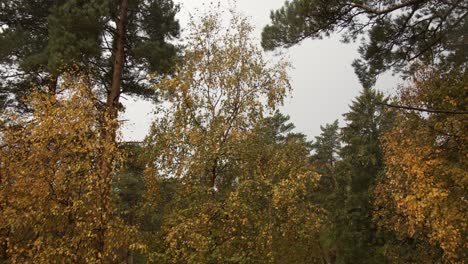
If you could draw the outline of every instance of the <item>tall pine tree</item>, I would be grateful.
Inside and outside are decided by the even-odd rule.
[[[314,152],[311,158],[317,172],[321,175],[317,190],[315,192],[315,201],[328,211],[328,219],[327,224],[322,226],[321,235],[321,243],[324,256],[329,263],[335,263],[336,259],[336,248],[337,242],[335,230],[341,216],[341,212],[344,199],[344,188],[345,184],[338,174],[337,166],[340,164],[339,154],[341,147],[341,141],[338,120],[336,120],[332,123],[321,127],[321,134],[315,137],[315,142],[311,145]]]
[[[1,71],[0,93],[3,98],[14,96],[17,100],[29,93],[30,83],[52,93],[56,91],[60,75],[72,65],[88,70],[96,77],[96,83],[110,108],[118,108],[120,93],[147,95],[151,93],[148,72],[166,73],[171,70],[177,51],[176,47],[167,41],[179,35],[179,25],[175,18],[178,8],[171,0],[69,0],[61,1],[39,0],[5,0],[0,5],[0,59]]]
[[[345,198],[341,213],[341,218],[336,227],[337,249],[338,263],[384,263],[385,260],[379,250],[381,242],[372,220],[372,195],[376,179],[383,171],[383,156],[380,141],[381,136],[391,121],[391,114],[385,111],[382,105],[386,100],[381,93],[369,88],[365,88],[352,104],[350,112],[344,114],[347,124],[342,130],[342,138],[344,145],[340,153],[342,160],[340,171],[345,181]]]

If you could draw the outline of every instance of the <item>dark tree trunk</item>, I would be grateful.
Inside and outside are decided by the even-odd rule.
[[[48,89],[50,94],[55,95],[57,91],[55,90],[57,90],[58,78],[57,76],[51,76],[48,78],[50,78],[49,80]]]

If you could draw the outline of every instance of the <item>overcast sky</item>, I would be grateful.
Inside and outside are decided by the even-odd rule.
[[[359,43],[349,44],[340,43],[338,35],[322,40],[307,40],[296,46],[284,51],[290,59],[293,67],[290,72],[291,82],[293,90],[291,95],[287,99],[284,106],[280,110],[291,117],[291,121],[296,125],[296,132],[302,132],[312,139],[320,133],[320,126],[338,119],[342,122],[342,114],[349,110],[349,104],[359,93],[361,87],[351,65],[352,61],[358,57],[357,48]],[[153,116],[151,103],[128,98],[123,100],[127,110],[123,117],[126,121],[123,131],[123,138],[127,141],[141,141],[147,133]],[[260,36],[262,28],[269,23],[269,17],[270,11],[280,8],[285,0],[237,0],[237,9],[250,18],[251,22],[256,28],[254,36],[260,44]],[[204,10],[209,3],[215,1],[205,0],[174,0],[181,4],[181,11],[178,15],[182,30],[186,27],[188,20],[188,14],[197,15],[196,9]],[[392,92],[397,84],[397,79],[387,74],[379,78],[376,88],[388,94]],[[220,0],[222,6],[227,8],[229,0]],[[266,54],[270,57],[275,54]]]

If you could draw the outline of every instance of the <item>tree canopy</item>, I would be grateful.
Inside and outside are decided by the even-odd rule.
[[[8,263],[45,263],[66,261],[76,263],[106,263],[119,261],[127,248],[135,245],[132,241],[135,229],[130,226],[126,226],[116,214],[111,185],[121,163],[121,155],[117,142],[101,134],[114,120],[109,121],[106,113],[100,110],[90,86],[89,78],[85,76],[75,76],[66,74],[64,78],[62,96],[58,98],[50,94],[44,94],[37,90],[30,94],[27,101],[29,107],[35,111],[28,119],[9,113],[7,124],[1,129],[0,166],[0,261]]]
[[[164,74],[172,71],[178,48],[168,41],[179,35],[179,25],[175,18],[178,8],[171,0],[140,0],[136,1],[120,0],[93,0],[89,1],[75,0],[57,1],[41,0],[37,1],[21,0],[8,0],[1,3],[0,16],[0,61],[1,69],[0,94],[21,100],[23,96],[28,94],[31,83],[50,92],[55,92],[60,75],[71,67],[79,66],[84,70],[93,73],[98,81],[101,96],[106,97],[109,105],[114,104],[118,105],[118,96],[122,93],[144,95],[152,94],[151,86],[155,82],[148,76],[153,73]]]
[[[290,87],[286,72],[287,63],[282,61],[271,66],[265,60],[250,38],[252,28],[244,17],[234,13],[227,28],[223,27],[221,17],[216,11],[202,18],[191,33],[192,40],[185,51],[184,62],[171,78],[163,80],[158,87],[171,99],[171,106],[164,115],[157,119],[147,140],[152,161],[145,177],[149,186],[154,186],[147,195],[154,205],[159,199],[160,187],[169,178],[175,178],[179,183],[168,207],[159,232],[163,245],[152,254],[158,263],[315,263],[321,256],[318,240],[318,232],[324,211],[312,201],[309,189],[316,185],[318,176],[312,169],[309,159],[310,146],[302,135],[288,133],[293,128],[280,113],[270,117],[264,117],[280,104]]]
[[[468,60],[468,35],[468,4],[463,0],[448,1],[436,0],[424,0],[384,1],[374,0],[360,1],[338,0],[295,0],[287,1],[283,7],[271,13],[271,24],[265,27],[262,34],[262,45],[267,51],[280,47],[290,47],[308,38],[316,39],[324,37],[337,32],[342,32],[344,41],[356,40],[359,36],[364,36],[359,51],[361,58],[356,60],[353,65],[362,84],[367,87],[373,86],[377,76],[383,72],[392,69],[397,72],[407,71],[410,63],[417,60],[427,63],[435,63],[441,60],[450,60],[456,64],[465,64]]]
[[[467,125],[466,116],[440,113],[423,113],[409,110],[399,112],[395,125],[383,138],[385,154],[385,177],[379,180],[375,192],[377,209],[375,217],[382,228],[389,228],[396,231],[400,238],[410,238],[423,240],[433,247],[442,249],[444,261],[452,263],[462,263],[467,256],[463,245],[466,245],[467,207],[463,197],[466,192],[466,131]],[[402,88],[396,100],[401,104],[422,105],[432,108],[454,109],[466,109],[466,100],[459,95],[466,92],[467,72],[456,68],[448,73],[444,73],[445,69],[422,68],[415,75],[414,83]]]
[[[467,59],[463,44],[466,34],[466,1],[418,0],[391,1],[295,0],[272,14],[273,24],[265,29],[263,43],[265,47],[290,46],[307,37],[317,38],[339,30],[346,30],[344,37],[351,40],[361,35],[368,37],[361,47],[362,60],[355,63],[364,86],[343,116],[343,120],[320,126],[321,132],[310,142],[278,109],[292,88],[288,74],[290,63],[284,58],[269,60],[251,37],[254,30],[248,19],[232,9],[227,12],[215,4],[209,5],[209,13],[191,19],[184,50],[178,50],[168,39],[177,36],[179,28],[174,16],[178,9],[170,0],[96,0],[36,1],[8,0],[0,3],[0,65],[4,75],[0,97],[0,239],[0,263],[233,263],[340,263],[465,263],[467,258],[467,105]],[[122,92],[157,93],[162,102],[155,107],[154,121],[144,142],[119,142],[119,99]],[[376,75],[390,68],[405,72],[407,79],[393,98],[371,87]],[[18,99],[29,112],[3,106]]]

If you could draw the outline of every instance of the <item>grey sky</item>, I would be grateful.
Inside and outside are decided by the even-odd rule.
[[[357,49],[358,43],[346,44],[339,42],[339,36],[333,36],[322,40],[307,40],[296,46],[284,51],[289,57],[293,66],[290,72],[291,82],[293,90],[280,111],[291,116],[291,120],[296,126],[296,131],[304,133],[311,139],[320,133],[320,126],[338,119],[342,120],[342,114],[348,111],[352,99],[359,94],[361,87],[351,65],[352,61],[358,57]],[[124,140],[142,140],[147,133],[153,116],[151,103],[129,98],[123,102],[127,107],[127,111],[122,118],[127,120],[123,130]],[[260,42],[260,36],[262,28],[269,23],[269,15],[271,10],[280,8],[285,0],[237,0],[237,9],[250,18],[252,23],[256,28],[254,37]],[[216,1],[204,0],[174,0],[182,5],[182,10],[178,16],[183,30],[186,26],[189,13],[196,14],[196,9],[204,10],[207,4]],[[388,74],[379,78],[376,88],[387,93],[392,92],[397,83],[397,79]],[[222,7],[228,7],[229,0],[221,0]]]

